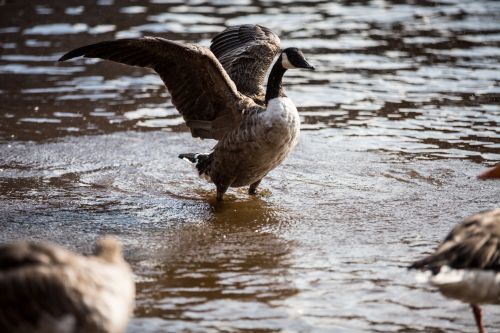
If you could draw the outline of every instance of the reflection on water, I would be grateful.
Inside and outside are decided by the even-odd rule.
[[[149,273],[152,277],[138,283],[138,316],[144,319],[135,320],[129,331],[140,330],[143,326],[150,327],[150,319],[155,318],[153,326],[162,331],[177,332],[181,330],[197,330],[200,326],[207,330],[232,331],[249,329],[253,331],[266,330],[278,331],[283,328],[294,324],[288,317],[287,312],[275,306],[279,302],[295,294],[295,289],[287,271],[291,264],[290,259],[291,242],[284,240],[268,230],[280,230],[282,222],[272,208],[259,198],[249,201],[231,202],[224,206],[215,208],[208,218],[207,222],[197,225],[190,225],[179,229],[164,250],[157,254],[160,263]]]
[[[126,255],[138,277],[138,306],[128,332],[281,332],[468,332],[476,330],[468,308],[457,302],[447,301],[427,287],[416,285],[404,267],[423,252],[429,252],[457,221],[477,211],[499,206],[498,183],[475,181],[475,177],[485,166],[500,162],[500,1],[345,1],[239,0],[227,2],[218,0],[82,1],[69,4],[45,0],[31,5],[9,0],[0,2],[0,241],[25,238],[50,240],[86,252],[99,234],[116,233],[125,243]],[[303,128],[299,145],[288,160],[264,179],[262,195],[250,199],[244,190],[230,190],[223,206],[214,206],[214,187],[199,179],[190,167],[176,157],[179,153],[209,150],[214,142],[191,139],[160,80],[152,71],[84,58],[67,63],[55,62],[63,53],[75,47],[109,39],[151,35],[208,45],[212,36],[230,24],[261,23],[279,32],[284,46],[299,46],[318,70],[289,72],[284,76],[287,93],[299,107]],[[486,324],[492,332],[500,330],[499,308],[486,307]]]

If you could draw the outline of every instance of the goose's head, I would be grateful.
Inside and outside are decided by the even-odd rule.
[[[123,261],[122,249],[122,245],[115,237],[111,236],[106,236],[99,239],[96,245],[95,251],[95,255],[96,255],[105,261],[111,263],[117,263]]]
[[[283,68],[287,69],[291,69],[302,68],[314,70],[314,67],[309,64],[302,53],[298,48],[293,47],[287,48],[282,51],[281,56],[281,64]]]

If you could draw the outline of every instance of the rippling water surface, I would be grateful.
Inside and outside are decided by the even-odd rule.
[[[127,332],[470,332],[476,330],[468,305],[445,299],[427,286],[417,284],[405,268],[411,261],[432,250],[454,224],[470,214],[499,205],[500,184],[475,180],[481,170],[500,161],[500,1],[284,1],[221,0],[81,1],[40,1],[30,5],[10,0],[0,2],[0,240],[48,239],[80,251],[88,251],[98,234],[117,233],[125,244],[127,257],[137,274],[137,310]],[[180,152],[209,150],[214,142],[192,140],[160,79],[151,71],[88,59],[61,63],[55,62],[66,50],[102,40],[153,35],[205,45],[226,26],[247,23],[264,24],[279,33],[283,45],[300,47],[317,71],[288,71],[285,77],[286,93],[298,104],[302,122],[301,141],[291,157],[264,180],[260,196],[250,199],[243,190],[230,190],[223,206],[214,206],[214,187],[198,178],[191,168],[176,157]],[[486,324],[492,332],[500,331],[500,310],[493,306],[485,306]]]

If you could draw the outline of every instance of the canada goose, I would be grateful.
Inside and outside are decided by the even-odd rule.
[[[132,272],[122,256],[121,245],[113,238],[107,237],[99,240],[95,256],[82,256],[55,245],[31,242],[21,242],[0,246],[0,332],[19,333],[116,333],[124,331],[133,309],[135,290]]]
[[[479,304],[500,304],[500,208],[491,210],[471,216],[455,227],[440,245],[434,253],[421,260],[415,262],[409,267],[425,270],[425,279],[438,288],[446,297],[458,299],[471,305],[479,332],[486,333],[482,319],[482,311]]]
[[[157,37],[148,37],[107,41],[82,47],[71,51],[62,56],[59,62],[80,56],[106,59],[129,65],[152,68],[159,74],[171,94],[173,104],[182,115],[193,137],[210,138],[219,140],[210,154],[182,154],[178,156],[195,164],[199,174],[211,180],[217,187],[217,200],[221,200],[228,187],[238,187],[250,185],[249,194],[255,194],[257,187],[264,176],[281,163],[297,143],[300,126],[300,120],[295,104],[285,95],[282,85],[282,78],[286,70],[296,68],[314,69],[297,48],[280,49],[278,36],[267,28],[257,25],[242,25],[228,28],[213,39],[210,49],[192,44],[173,41]],[[265,94],[263,84],[265,75],[274,58],[280,54],[269,75]]]

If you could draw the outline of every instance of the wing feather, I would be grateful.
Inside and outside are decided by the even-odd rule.
[[[497,209],[477,214],[470,217],[453,229],[439,246],[434,253],[412,264],[411,268],[427,268],[438,271],[438,268],[445,265],[457,269],[480,269],[500,271],[500,209]]]
[[[238,91],[251,98],[260,105],[264,105],[265,92],[264,85],[265,75],[274,59],[280,51],[280,41],[278,36],[268,28],[258,25],[247,25],[230,27],[225,30],[213,38],[210,49],[218,59],[230,77],[236,84]]]
[[[173,104],[182,115],[191,130],[192,135],[196,137],[219,139],[224,135],[226,130],[237,127],[241,119],[241,113],[251,102],[248,98],[239,93],[234,83],[214,55],[209,49],[191,44],[185,44],[156,37],[146,37],[137,39],[123,39],[112,41],[106,41],[82,47],[71,51],[61,57],[60,61],[66,60],[80,56],[105,59],[133,66],[153,68],[160,76],[171,94]],[[228,121],[223,130],[219,127],[198,131],[196,127],[197,121],[212,122],[222,117]]]

